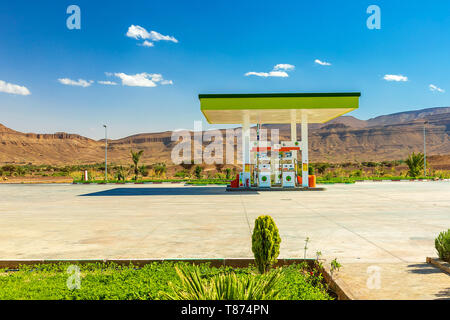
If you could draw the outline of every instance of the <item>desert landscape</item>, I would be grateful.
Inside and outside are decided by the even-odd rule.
[[[426,121],[427,143],[427,154],[434,157],[430,159],[441,169],[450,169],[450,107],[440,107],[385,115],[367,120],[360,120],[351,116],[343,116],[322,125],[316,124],[310,125],[309,131],[310,151],[310,161],[336,163],[345,162],[388,161],[405,159],[410,153],[423,151],[423,126]],[[24,165],[28,164],[39,165],[45,164],[50,165],[91,164],[104,162],[104,140],[94,140],[77,134],[60,132],[51,134],[19,132],[0,124],[0,164]],[[129,164],[129,149],[144,150],[141,164],[164,163],[171,165],[170,157],[172,148],[177,142],[171,142],[171,131],[156,133],[142,133],[115,140],[108,140],[108,161],[114,164]],[[279,128],[281,140],[289,138],[290,130],[288,125],[268,125],[264,128],[270,129]],[[297,133],[300,137],[300,125]]]

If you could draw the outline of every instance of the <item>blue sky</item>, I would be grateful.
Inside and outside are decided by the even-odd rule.
[[[58,131],[77,133],[96,139],[103,137],[102,123],[108,123],[112,139],[137,133],[165,131],[180,128],[193,129],[193,120],[204,120],[197,97],[199,93],[314,92],[362,91],[360,109],[350,114],[364,120],[378,115],[438,106],[450,106],[450,4],[449,0],[419,1],[237,1],[18,1],[0,2],[0,123],[19,131],[52,133]],[[81,10],[81,30],[69,30],[66,25],[68,5],[77,4]],[[366,25],[368,5],[377,4],[381,10],[381,30],[369,30]],[[285,66],[278,69],[280,76],[244,75],[249,72],[270,73],[277,64],[288,64],[296,67],[292,70]],[[139,38],[136,28],[127,36],[130,26],[140,26],[147,31],[138,33],[148,39]],[[89,86],[69,85],[80,79],[87,81]],[[117,85],[104,85],[97,81],[111,81]],[[408,81],[388,81],[383,78],[387,75],[397,80]],[[143,46],[144,39],[152,43],[152,47]],[[317,59],[332,65],[314,63]],[[163,36],[169,36],[168,40],[156,41]]]

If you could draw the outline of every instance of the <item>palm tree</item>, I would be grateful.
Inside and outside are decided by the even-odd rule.
[[[134,180],[136,181],[138,177],[139,171],[139,169],[138,164],[142,155],[144,151],[145,150],[142,150],[135,152],[132,150],[131,151],[131,155],[134,166],[134,170],[135,176]]]
[[[424,167],[424,154],[422,153],[412,153],[406,160],[405,162],[408,166],[409,169],[408,174],[411,177],[415,178],[419,176]]]

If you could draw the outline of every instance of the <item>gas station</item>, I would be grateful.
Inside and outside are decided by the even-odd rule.
[[[345,93],[289,93],[267,94],[200,94],[199,98],[202,112],[209,124],[242,124],[242,170],[236,179],[227,190],[231,191],[258,190],[321,190],[315,187],[315,177],[309,175],[308,138],[308,124],[313,123],[322,124],[355,110],[359,107],[360,92],[349,92]],[[272,142],[260,138],[260,128],[265,124],[290,124],[290,141],[276,141],[271,137]],[[251,140],[250,127],[256,124],[257,129],[256,140]],[[297,137],[297,124],[301,124],[301,141]]]

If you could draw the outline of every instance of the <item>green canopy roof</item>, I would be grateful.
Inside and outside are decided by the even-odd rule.
[[[297,122],[300,123],[302,118],[302,114],[307,114],[309,123],[324,123],[358,108],[359,104],[359,98],[361,94],[357,93],[295,93],[273,94],[200,94],[199,97],[201,105],[201,110],[209,123],[214,124],[242,124],[245,114],[248,114],[250,118],[250,123],[263,123],[270,124],[291,123],[292,110],[300,110],[295,113]]]

